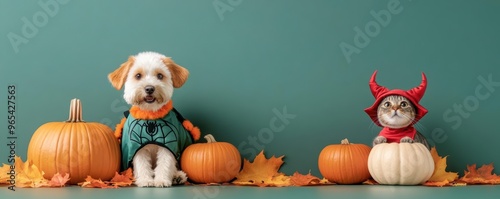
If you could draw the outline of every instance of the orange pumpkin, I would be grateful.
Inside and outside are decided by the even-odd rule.
[[[340,184],[355,184],[363,182],[370,178],[370,174],[368,168],[368,157],[371,150],[369,146],[362,144],[351,144],[347,139],[343,139],[340,144],[329,145],[324,148],[320,153],[318,161],[318,164],[320,172],[325,178],[332,182]]]
[[[51,122],[41,125],[35,132],[32,137],[28,147],[28,158],[43,171],[45,172],[44,177],[50,179],[54,174],[59,173],[63,175],[68,172],[70,179],[69,184],[74,184],[85,181],[86,176],[90,176],[97,179],[110,180],[119,169],[120,163],[120,150],[118,140],[114,137],[112,129],[103,124],[91,122],[84,122],[82,119],[82,113],[81,102],[77,99],[71,100],[69,119],[64,122]]]
[[[207,143],[198,143],[188,146],[184,151],[181,157],[181,167],[191,181],[198,183],[219,183],[228,182],[235,178],[239,172],[241,167],[241,157],[239,152],[236,147],[229,143],[225,142],[217,142],[212,135],[209,134],[204,137],[207,141]]]

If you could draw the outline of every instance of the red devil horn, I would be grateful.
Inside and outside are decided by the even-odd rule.
[[[427,85],[427,81],[426,77],[424,73],[422,73],[422,80],[421,84],[417,87],[411,89],[406,92],[411,96],[413,96],[418,102],[422,98],[425,92]]]
[[[372,75],[369,83],[370,89],[372,93],[372,95],[376,98],[378,98],[378,96],[388,91],[389,90],[385,87],[378,85],[375,79],[376,79],[377,70]]]

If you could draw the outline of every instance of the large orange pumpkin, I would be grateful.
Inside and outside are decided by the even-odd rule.
[[[68,172],[70,179],[69,184],[74,184],[85,181],[86,176],[90,176],[97,179],[110,180],[119,169],[120,163],[120,150],[118,141],[113,135],[113,131],[107,126],[103,124],[91,122],[84,122],[82,119],[82,113],[81,102],[77,99],[71,100],[69,119],[64,122],[51,122],[41,125],[35,132],[32,137],[28,147],[28,158],[45,173],[44,177],[50,179],[54,174],[59,173],[63,175]]]
[[[368,157],[371,149],[369,146],[362,144],[351,144],[347,139],[343,139],[340,144],[327,145],[320,153],[318,161],[318,166],[321,174],[330,181],[340,184],[355,184],[363,182],[370,178],[370,174],[368,168]]]
[[[217,142],[212,135],[209,134],[204,137],[207,141],[207,143],[198,143],[188,146],[184,151],[181,157],[181,167],[191,181],[198,183],[219,183],[228,182],[236,177],[240,170],[241,166],[241,157],[239,152],[236,147],[229,143],[225,142]]]

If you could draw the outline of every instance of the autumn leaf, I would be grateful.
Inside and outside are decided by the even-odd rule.
[[[291,186],[290,177],[282,173],[278,173],[278,174],[272,177],[271,180],[264,181],[259,183],[260,182],[255,182],[254,185],[256,185],[260,187],[282,187]]]
[[[67,172],[63,177],[60,173],[56,173],[51,179],[48,183],[48,186],[53,187],[61,187],[65,186],[65,185],[70,178],[69,179],[69,175]]]
[[[236,176],[236,180],[232,183],[238,185],[255,185],[263,187],[266,186],[276,186],[280,187],[285,186],[290,186],[290,177],[278,172],[279,169],[284,162],[282,160],[284,156],[281,156],[277,158],[273,156],[267,160],[264,155],[264,151],[261,151],[255,158],[252,163],[245,158],[242,171]]]
[[[439,156],[435,147],[433,147],[430,151],[435,164],[435,168],[433,174],[429,180],[427,181],[434,182],[434,184],[432,183],[428,183],[431,185],[438,184],[443,184],[455,181],[458,177],[458,173],[454,172],[446,172],[447,162],[446,164],[447,158],[448,157],[441,157]]]
[[[133,178],[132,171],[130,168],[120,173],[116,172],[114,177],[110,180],[110,183],[114,186],[123,187],[127,186],[131,186],[133,182]]]
[[[367,180],[362,183],[364,185],[378,185],[379,183],[375,181],[375,180],[370,178],[370,179]]]
[[[301,174],[298,172],[296,172],[291,176],[290,180],[293,185],[298,186],[306,186],[315,185],[319,185],[321,181],[318,177],[311,175],[311,173],[309,173],[306,175]]]
[[[324,185],[328,185],[335,184],[335,183],[329,181],[328,179],[324,178],[320,180],[320,184]]]
[[[468,184],[500,184],[500,176],[495,175],[497,174],[492,174],[493,168],[494,170],[493,163],[490,164],[481,166],[480,168],[476,170],[476,164],[470,165],[467,166],[468,171],[464,171],[465,175],[461,178],[460,179],[461,182],[464,182]]]
[[[132,168],[128,168],[127,170],[121,172],[120,174],[126,177],[127,177],[133,181],[135,180],[133,175],[133,171]]]
[[[90,176],[86,176],[88,177],[85,180],[85,182],[78,183],[79,186],[86,188],[118,188],[115,186],[116,187],[111,186],[107,183],[106,183],[99,179],[94,179]]]
[[[453,182],[451,186],[456,186],[454,187],[461,186],[467,186],[467,183],[463,182],[455,182],[457,181]]]
[[[25,164],[20,157],[16,156],[15,159],[16,182],[16,187],[31,187],[35,188],[38,187],[47,186],[48,185],[48,181],[43,177],[44,173],[43,171],[39,170],[37,166],[33,164],[30,160],[27,160]]]
[[[437,187],[449,186],[453,185],[447,180],[443,180],[445,181],[428,181],[423,184],[424,186]]]
[[[0,184],[9,184],[8,180],[10,180],[10,173],[9,175],[10,169],[10,165],[6,164],[3,164],[2,168],[1,166],[0,169]]]

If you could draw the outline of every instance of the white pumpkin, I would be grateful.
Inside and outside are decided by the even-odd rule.
[[[422,143],[384,143],[373,146],[368,158],[368,168],[370,173],[374,180],[380,184],[399,185],[412,185],[421,184],[427,181],[432,176],[434,169],[434,162],[429,150]]]

